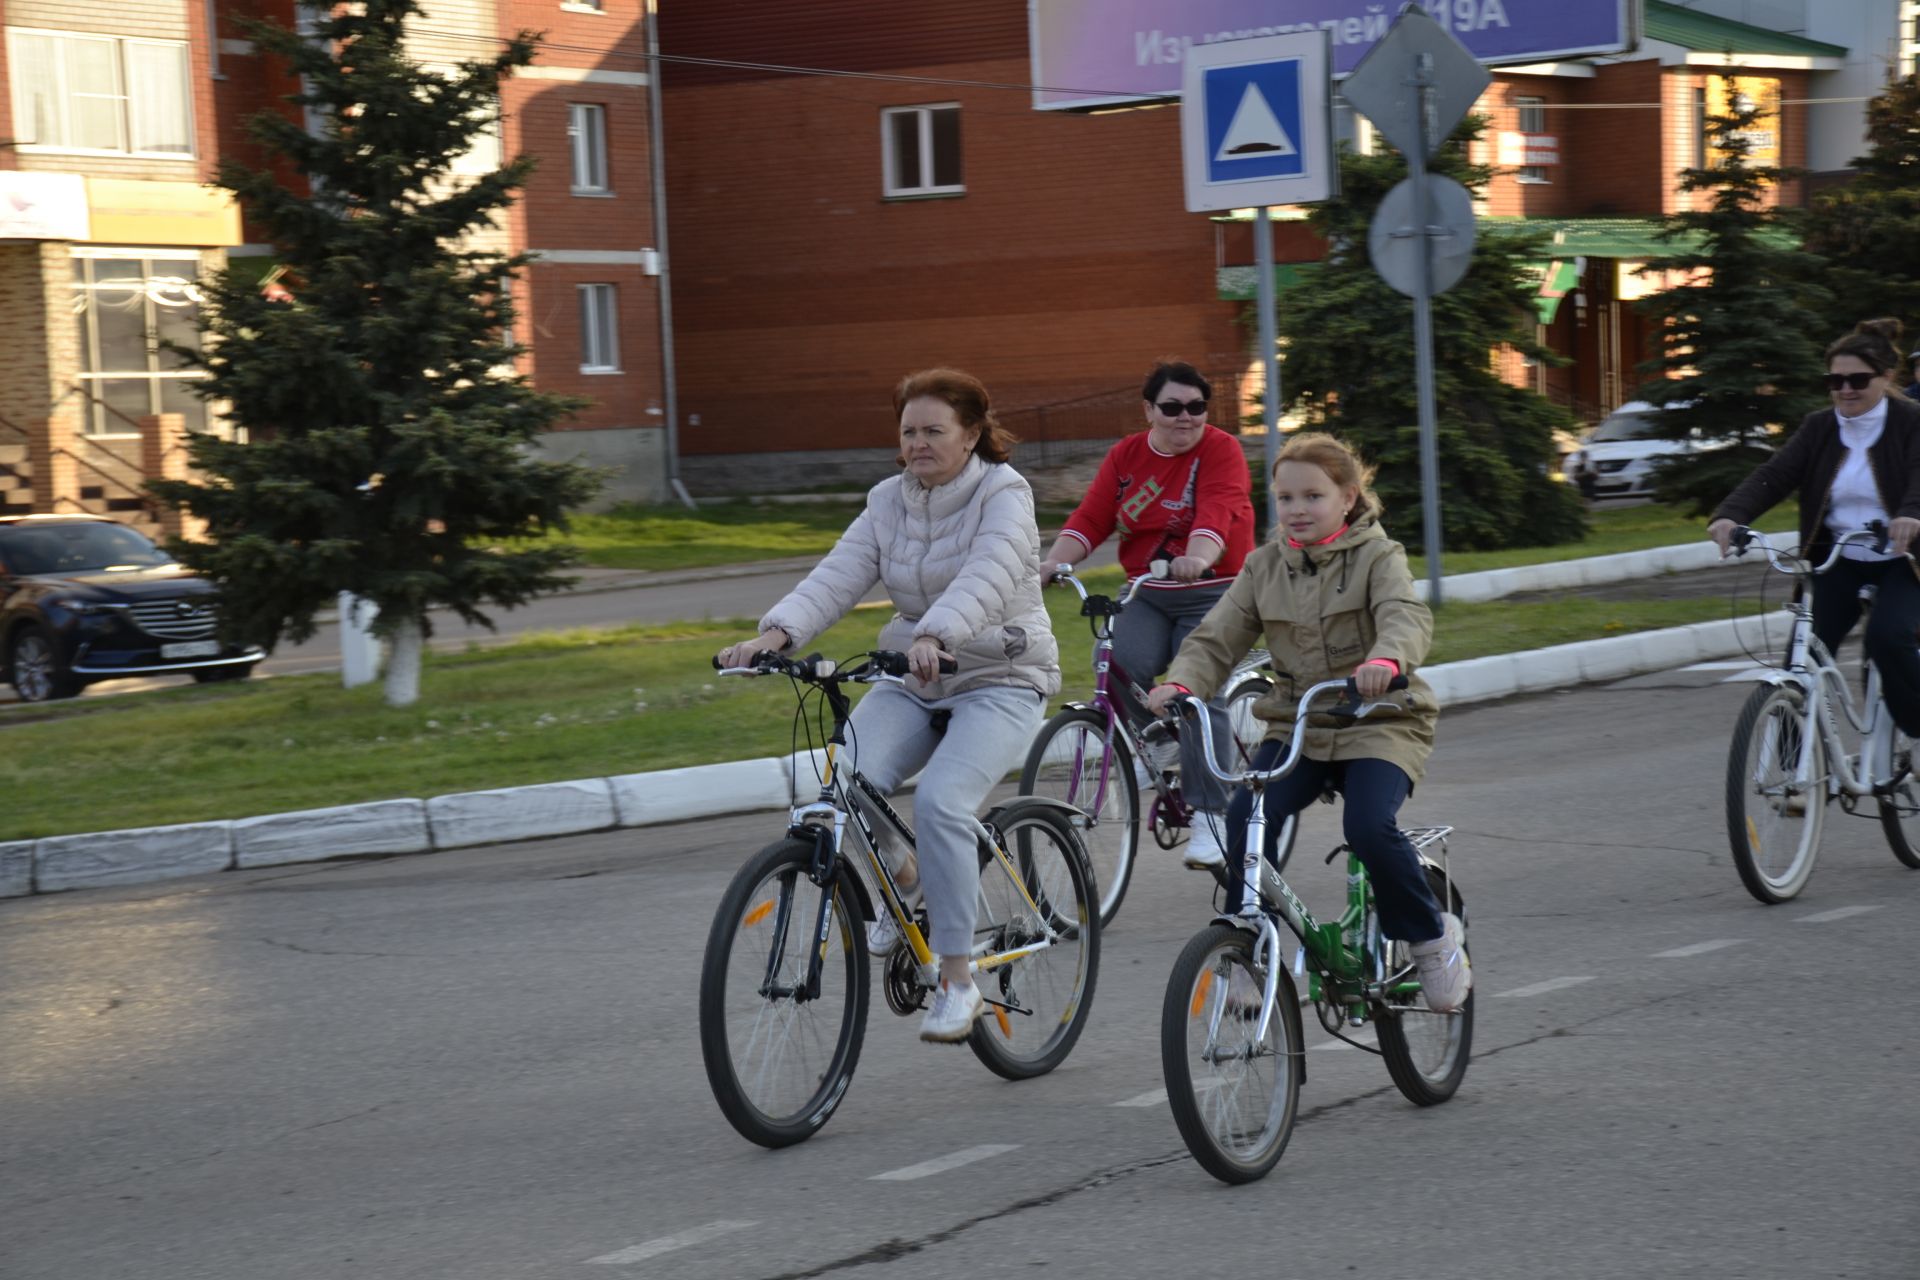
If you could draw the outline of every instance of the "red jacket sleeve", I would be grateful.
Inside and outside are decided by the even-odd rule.
[[[1062,532],[1076,535],[1084,540],[1090,549],[1097,548],[1113,533],[1117,522],[1118,476],[1116,454],[1127,444],[1124,440],[1108,451],[1080,503],[1064,523]]]
[[[1237,527],[1248,523],[1251,504],[1251,479],[1244,453],[1237,440],[1224,431],[1210,427],[1202,442],[1202,461],[1196,495],[1194,525],[1189,535],[1210,534],[1226,549],[1232,550]]]

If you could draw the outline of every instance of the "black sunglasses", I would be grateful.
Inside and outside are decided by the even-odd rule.
[[[1845,386],[1857,391],[1865,389],[1873,379],[1883,375],[1873,372],[1855,372],[1846,374],[1828,373],[1824,378],[1829,391],[1837,391]]]
[[[1203,398],[1190,401],[1184,402],[1172,400],[1158,402],[1156,408],[1166,417],[1177,417],[1183,412],[1195,417],[1204,417],[1209,402]]]

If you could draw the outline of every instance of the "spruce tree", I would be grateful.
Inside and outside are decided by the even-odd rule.
[[[221,586],[223,627],[231,638],[268,645],[313,634],[316,614],[347,590],[378,607],[374,631],[391,641],[385,696],[395,706],[417,699],[421,652],[434,606],[489,626],[486,607],[515,607],[563,583],[570,547],[495,544],[566,528],[566,510],[588,499],[598,482],[582,466],[533,458],[528,446],[577,407],[578,401],[539,392],[511,370],[511,298],[503,288],[525,259],[471,249],[469,236],[496,226],[532,167],[525,157],[473,179],[452,173],[496,111],[501,80],[533,60],[533,39],[521,35],[493,56],[434,71],[407,56],[403,25],[419,13],[419,0],[368,0],[323,11],[309,35],[258,22],[249,31],[260,52],[283,59],[304,88],[286,100],[320,124],[311,134],[298,118],[263,111],[248,126],[274,164],[256,171],[228,160],[217,178],[275,246],[293,297],[271,301],[248,275],[231,267],[209,282],[203,324],[202,395],[224,403],[240,438],[195,435],[190,458],[201,479],[153,484],[161,498],[207,521],[207,541],[176,542],[174,554]],[[309,193],[283,184],[288,170],[309,180]]]
[[[1443,551],[1561,543],[1582,537],[1586,522],[1577,492],[1551,478],[1556,458],[1554,430],[1572,425],[1566,413],[1535,392],[1503,382],[1493,367],[1494,353],[1503,346],[1545,363],[1558,359],[1535,340],[1537,261],[1548,256],[1541,236],[1481,234],[1476,240],[1470,271],[1455,287],[1433,299],[1440,499]],[[1418,548],[1423,529],[1412,301],[1385,284],[1372,265],[1367,247],[1370,219],[1390,189],[1408,174],[1404,158],[1395,151],[1365,156],[1342,152],[1339,197],[1316,206],[1309,223],[1331,246],[1328,258],[1314,270],[1311,286],[1281,295],[1278,309],[1284,356],[1282,390],[1287,406],[1303,412],[1308,425],[1340,435],[1378,468],[1375,483],[1395,538]],[[1467,147],[1485,125],[1481,117],[1469,117],[1436,156],[1430,168],[1480,192],[1492,171],[1468,161]]]
[[[1891,81],[1867,110],[1867,153],[1851,161],[1856,174],[1848,184],[1818,193],[1811,203],[1806,226],[1806,248],[1826,259],[1825,276],[1833,294],[1825,330],[1837,336],[1861,320],[1889,315],[1910,323],[1920,319],[1920,79],[1910,75]]]
[[[1650,261],[1647,270],[1682,273],[1692,280],[1644,299],[1639,309],[1657,323],[1658,355],[1640,365],[1642,375],[1658,375],[1642,385],[1637,396],[1663,408],[1657,419],[1659,436],[1709,446],[1674,455],[1654,466],[1656,497],[1697,514],[1712,510],[1811,410],[1819,407],[1824,293],[1814,282],[1821,260],[1797,247],[1797,233],[1787,212],[1765,206],[1766,190],[1793,175],[1789,169],[1749,163],[1750,135],[1765,107],[1738,98],[1728,77],[1729,114],[1707,119],[1709,154],[1720,153],[1720,163],[1681,171],[1681,190],[1712,194],[1707,208],[1670,214],[1660,236],[1681,250]]]

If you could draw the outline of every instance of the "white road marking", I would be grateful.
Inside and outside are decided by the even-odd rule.
[[[1156,1106],[1167,1102],[1169,1098],[1166,1088],[1159,1088],[1110,1104],[1117,1107],[1142,1108]]]
[[[1168,1091],[1163,1087],[1110,1104],[1117,1107],[1144,1108],[1164,1104],[1169,1101]],[[1224,1082],[1216,1078],[1197,1081],[1194,1086],[1196,1092],[1205,1092],[1218,1087]]]
[[[1874,905],[1859,905],[1837,908],[1807,916],[1798,918],[1795,923],[1826,923],[1882,909],[1882,904]]]
[[[924,1162],[872,1176],[869,1180],[904,1181],[928,1177],[1018,1149],[1019,1144],[986,1144],[965,1149]]]
[[[706,1242],[731,1233],[758,1225],[752,1221],[719,1220],[669,1236],[659,1238],[587,1260],[588,1264],[626,1265],[646,1260],[663,1254]]]
[[[1685,958],[1741,944],[1745,939],[1717,939],[1680,947],[1653,954],[1653,958]]]
[[[1551,992],[1593,980],[1593,975],[1585,976],[1565,976],[1494,994],[1493,998],[1524,997]]]

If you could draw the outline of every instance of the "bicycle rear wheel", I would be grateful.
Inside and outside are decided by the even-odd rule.
[[[1920,869],[1920,780],[1911,771],[1920,762],[1915,759],[1917,743],[1896,729],[1893,744],[1893,756],[1897,770],[1904,770],[1905,774],[1894,786],[1891,793],[1878,797],[1879,811],[1885,836],[1892,852],[1901,863],[1909,868]]]
[[[1110,924],[1128,890],[1139,842],[1139,785],[1134,772],[1131,748],[1124,732],[1114,732],[1111,756],[1107,755],[1106,717],[1091,709],[1069,708],[1055,715],[1042,728],[1031,746],[1021,777],[1020,794],[1058,799],[1079,808],[1089,817],[1083,840],[1099,901],[1100,924]],[[1102,789],[1103,764],[1107,775]]]
[[[1254,965],[1255,934],[1218,922],[1193,937],[1175,960],[1163,1005],[1161,1039],[1164,1078],[1177,1127],[1195,1160],[1217,1179],[1236,1184],[1257,1180],[1271,1170],[1285,1151],[1297,1114],[1303,1040],[1297,995],[1289,974],[1279,971],[1275,1010],[1265,1040],[1255,1042],[1264,994],[1264,976]]]
[[[989,1003],[968,1040],[972,1050],[989,1069],[1007,1079],[1025,1079],[1052,1071],[1071,1051],[1083,1029],[1093,998],[1099,958],[1100,928],[1094,885],[1078,835],[1065,814],[1046,804],[1016,800],[994,810],[984,821],[1009,855],[1013,870],[987,850],[982,850],[980,904],[974,943],[976,957],[1001,955],[1044,943],[1044,947],[977,973],[975,982]]]
[[[748,1140],[773,1149],[809,1138],[836,1110],[856,1067],[864,1032],[870,981],[862,923],[849,867],[842,863],[831,886],[832,920],[824,942],[818,994],[805,988],[823,890],[809,878],[813,844],[789,837],[768,846],[742,866],[722,896],[710,932],[701,976],[699,1012],[702,1053],[712,1092],[729,1122]]]
[[[1475,998],[1471,991],[1459,1011],[1447,1015],[1430,1010],[1419,993],[1391,999],[1379,1013],[1377,1028],[1379,1047],[1393,1082],[1410,1101],[1426,1107],[1450,1100],[1461,1084],[1470,1061]],[[1466,912],[1460,895],[1436,867],[1425,868],[1434,897],[1466,925]],[[1389,968],[1396,971],[1411,964],[1410,949],[1406,943],[1394,942],[1389,949]]]
[[[1756,899],[1772,905],[1795,898],[1812,874],[1819,847],[1827,794],[1827,767],[1824,741],[1817,732],[1812,736],[1810,762],[1804,782],[1798,776],[1805,735],[1805,694],[1795,685],[1760,685],[1752,691],[1733,729],[1725,788],[1726,814],[1731,852],[1743,884]]]

